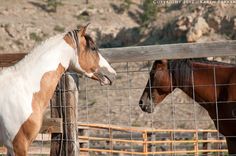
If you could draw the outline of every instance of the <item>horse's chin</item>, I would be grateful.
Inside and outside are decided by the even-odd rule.
[[[100,79],[100,84],[101,86],[108,85],[112,85],[112,81],[108,78],[110,77],[108,77],[105,75],[104,74],[103,79]]]
[[[148,113],[153,113],[154,111],[154,107],[153,106],[149,101],[144,103],[141,99],[139,102],[139,105],[142,111]]]
[[[112,85],[112,80],[107,76],[100,72],[97,72],[93,73],[93,74],[91,78],[95,80],[99,81],[101,86],[108,85]]]
[[[149,108],[145,109],[145,112],[143,109],[144,112],[149,113],[153,113],[154,112],[154,108],[148,107]]]

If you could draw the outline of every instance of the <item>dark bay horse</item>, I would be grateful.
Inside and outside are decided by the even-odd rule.
[[[209,115],[214,122],[215,126],[219,132],[225,136],[228,148],[229,154],[236,154],[236,65],[217,62],[215,61],[209,61],[205,59],[183,59],[181,60],[159,60],[155,61],[151,70],[150,74],[150,78],[142,95],[140,99],[139,105],[143,111],[150,113],[154,111],[154,106],[161,102],[164,98],[176,88],[180,88],[197,102],[204,108],[208,111]]]

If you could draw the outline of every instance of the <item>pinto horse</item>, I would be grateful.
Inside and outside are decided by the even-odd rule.
[[[90,36],[86,34],[87,25],[77,30],[70,31],[66,33],[58,35],[47,40],[32,50],[28,55],[15,65],[2,70],[0,73],[0,130],[0,144],[6,146],[8,155],[25,156],[31,143],[36,137],[41,127],[44,110],[48,107],[49,101],[55,90],[56,86],[62,75],[67,69],[70,70],[81,73],[92,79],[99,81],[101,85],[111,85],[116,73],[114,69],[110,65],[101,55],[95,43]]]
[[[139,105],[143,111],[150,113],[154,111],[154,106],[160,103],[168,94],[172,92],[174,88],[180,88],[187,94],[195,100],[204,108],[207,110],[209,115],[214,122],[215,126],[219,132],[225,136],[228,148],[229,154],[236,154],[236,94],[236,66],[231,64],[222,63],[214,61],[209,61],[205,59],[184,59],[180,60],[159,60],[155,61],[151,70],[150,74],[150,78],[139,101]]]

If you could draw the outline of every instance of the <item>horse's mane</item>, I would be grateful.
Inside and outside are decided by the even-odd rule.
[[[190,95],[192,94],[191,85],[192,87],[192,63],[201,63],[213,65],[231,66],[235,66],[234,64],[230,64],[222,62],[215,61],[211,61],[206,58],[196,58],[192,59],[183,59],[169,60],[168,63],[168,68],[172,75],[174,85],[176,85],[174,86],[182,89],[182,90],[187,92],[191,94]]]
[[[187,92],[191,91],[189,90],[190,88],[192,76],[192,68],[190,62],[193,59],[179,59],[177,60],[169,60],[168,63],[168,69],[170,72],[172,76],[173,85],[176,87],[180,88],[184,91]],[[202,59],[201,61],[203,61]]]
[[[236,68],[235,64],[231,64],[217,61],[213,61],[209,60],[206,58],[195,58],[193,59],[183,59],[169,60],[168,63],[168,69],[170,72],[172,76],[172,83],[174,88],[179,88],[192,97],[193,95],[193,86],[192,82],[193,78],[192,76],[193,66],[191,66],[195,63],[202,63],[209,67],[209,65],[213,67],[215,66],[230,67],[234,67]]]
[[[187,81],[185,80],[191,80],[192,74],[192,63],[200,63],[209,64],[214,66],[215,65],[230,66],[228,67],[234,66],[236,65],[232,64],[216,61],[209,60],[206,58],[195,58],[193,59],[183,59],[169,60],[168,63],[168,68],[176,79],[176,77],[182,78],[175,81],[176,85],[180,86],[189,85],[187,82],[192,82],[190,81],[185,82]]]
[[[189,95],[190,97],[193,95],[192,80],[192,67],[191,63],[193,62],[204,63],[219,63],[216,61],[210,61],[205,58],[199,58],[197,59],[187,59],[169,60],[168,63],[168,69],[172,75],[172,80],[174,87],[179,88]],[[199,107],[200,109],[198,113],[203,114],[205,111],[206,110],[202,107]],[[193,100],[195,100],[194,98]]]

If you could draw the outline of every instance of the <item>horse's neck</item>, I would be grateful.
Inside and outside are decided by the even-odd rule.
[[[203,100],[197,93],[196,95],[195,89],[193,85],[195,84],[191,82],[197,78],[195,76],[193,79],[192,70],[189,66],[184,69],[184,68],[180,70],[172,70],[172,85],[176,87],[174,88],[178,88],[180,89],[184,92],[190,97],[194,99],[195,101],[200,102],[204,102],[204,98]]]
[[[43,44],[36,48],[28,55],[21,61],[15,66],[15,71],[24,79],[26,84],[27,84],[26,88],[36,96],[41,96],[36,98],[44,99],[44,103],[50,99],[61,76],[68,67],[71,60],[75,51],[64,41],[62,36],[58,36],[53,38],[52,38],[45,42]]]
[[[208,63],[208,64],[204,63],[194,62],[191,64],[192,68],[192,69],[185,72],[174,75],[172,76],[175,78],[173,83],[175,83],[174,86],[180,86],[179,88],[181,89],[187,94],[198,102],[215,102],[219,99],[220,86],[217,86],[215,89],[215,84],[227,84],[230,76],[235,70],[236,69],[232,66],[219,64],[212,64]]]
[[[49,71],[55,69],[58,65],[60,63],[66,68],[68,67],[70,59],[71,59],[73,53],[73,49],[67,44],[63,38],[63,35],[58,35],[56,36],[51,38],[47,40],[40,45],[35,48],[21,61],[15,66],[15,68],[20,70],[24,69],[24,71],[28,72],[39,73],[40,71],[44,72],[45,71]]]

